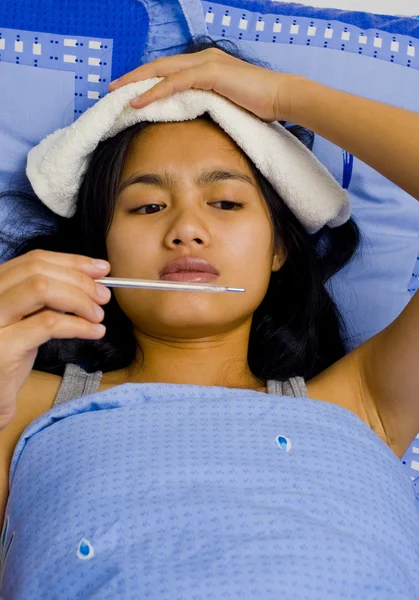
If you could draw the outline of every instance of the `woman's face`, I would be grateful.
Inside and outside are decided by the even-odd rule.
[[[267,207],[245,157],[229,136],[213,123],[198,119],[186,122],[152,124],[132,141],[123,169],[113,220],[107,238],[108,259],[113,267],[109,276],[158,280],[160,270],[170,261],[181,256],[191,256],[205,259],[218,270],[219,276],[212,282],[219,285],[246,288],[244,293],[213,293],[114,288],[113,292],[120,307],[140,332],[166,339],[191,339],[217,335],[231,330],[247,321],[250,327],[252,315],[264,298],[272,271],[280,268],[285,259],[273,251],[273,230]],[[203,174],[214,170],[235,173],[247,177],[249,181],[226,176],[199,181]],[[133,176],[151,174],[163,179],[160,183],[148,181],[124,186]]]

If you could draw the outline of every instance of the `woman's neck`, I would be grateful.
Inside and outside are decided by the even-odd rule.
[[[247,359],[250,323],[245,323],[231,331],[198,339],[163,339],[144,334],[133,329],[137,342],[137,349],[135,358],[129,366],[116,372],[109,373],[107,378],[124,383],[152,383],[152,382],[224,387],[262,391],[265,385],[264,381],[256,377],[250,370]]]

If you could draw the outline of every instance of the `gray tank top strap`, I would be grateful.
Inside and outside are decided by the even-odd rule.
[[[268,394],[273,394],[286,396],[301,397],[309,397],[307,387],[304,378],[297,376],[284,381],[272,380],[267,380],[267,390]]]
[[[53,406],[94,393],[98,391],[100,382],[103,375],[103,371],[99,371],[92,373],[88,373],[78,365],[72,363],[68,363],[65,368],[64,376]]]
[[[83,396],[98,392],[100,383],[103,376],[103,372],[99,371],[91,373],[87,373],[84,369],[77,365],[72,363],[68,363],[65,368],[63,379],[59,390],[54,402],[53,406],[61,404]],[[308,391],[304,379],[297,376],[284,381],[270,380],[267,381],[267,390],[268,394],[298,397],[308,397]]]

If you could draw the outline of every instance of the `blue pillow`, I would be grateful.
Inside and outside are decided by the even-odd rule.
[[[0,78],[2,90],[0,98],[0,189],[9,188],[17,176],[24,174],[27,152],[50,132],[70,124],[107,92],[109,81],[159,56],[183,52],[191,35],[207,33],[216,38],[230,38],[269,62],[277,70],[301,74],[336,88],[417,111],[419,107],[419,21],[414,19],[318,8],[283,2],[254,2],[235,0],[209,2],[204,0],[165,0],[161,2],[121,0],[75,0],[67,4],[44,0],[42,6],[34,0],[11,0],[0,4]],[[384,328],[397,317],[419,286],[419,203],[365,164],[317,135],[313,151],[349,192],[353,203],[353,212],[364,235],[360,251],[353,261],[329,281],[330,289],[341,310],[349,331],[349,347],[353,348]]]

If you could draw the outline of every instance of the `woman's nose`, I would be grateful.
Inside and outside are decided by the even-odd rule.
[[[202,216],[198,215],[190,208],[186,208],[178,213],[167,233],[166,242],[171,245],[187,244],[197,244],[201,246],[210,243],[210,234],[206,223]]]
[[[181,239],[177,238],[178,239],[173,240],[173,244],[178,245],[184,243]],[[193,242],[195,242],[200,245],[201,245],[204,243],[202,239],[198,238],[194,238]]]

